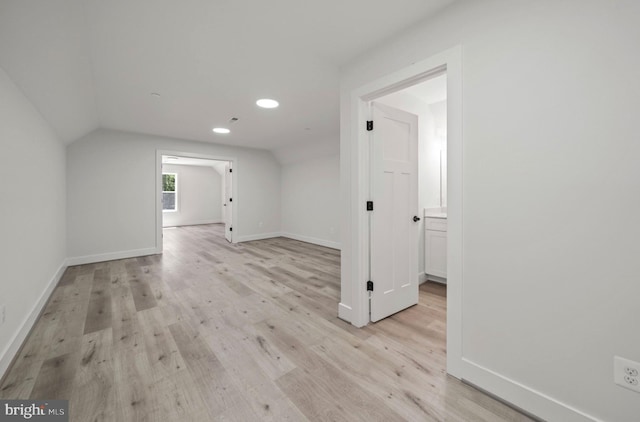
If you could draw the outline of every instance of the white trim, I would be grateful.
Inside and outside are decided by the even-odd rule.
[[[338,313],[338,317],[343,320],[348,322],[351,321],[352,317],[352,308],[349,306],[342,303],[339,303]]]
[[[435,282],[446,285],[447,283],[447,279],[443,277],[433,275],[429,274],[426,274],[427,281],[428,280],[434,282]]]
[[[338,242],[332,241],[311,237],[284,232],[280,236],[284,237],[304,242],[318,245],[334,249],[340,250],[342,245]]]
[[[147,248],[134,250],[122,251],[99,254],[76,257],[67,258],[67,265],[70,266],[81,265],[100,262],[144,256],[157,254],[155,246],[151,248]]]
[[[221,161],[226,161],[231,162],[231,168],[233,169],[234,175],[232,186],[232,197],[234,200],[234,204],[232,212],[232,225],[237,229],[239,227],[238,222],[238,209],[237,204],[239,199],[238,190],[238,159],[234,157],[209,155],[189,152],[170,150],[166,150],[156,149],[156,186],[155,190],[156,200],[156,236],[154,253],[159,254],[163,252],[162,230],[163,228],[162,194],[162,156],[167,155],[191,158],[197,158]],[[232,243],[237,243],[235,236],[232,236]]]
[[[222,224],[225,222],[221,220],[201,220],[199,221],[190,221],[185,223],[163,226],[163,228],[177,227],[188,226],[199,225],[218,224]]]
[[[60,266],[45,288],[38,300],[34,305],[31,311],[26,317],[3,352],[0,356],[0,380],[4,376],[12,361],[36,322],[38,317],[43,309],[56,286],[67,268],[68,264],[65,260]]]
[[[538,418],[545,420],[554,420],[566,422],[583,422],[587,421],[604,422],[597,418],[545,394],[473,362],[466,358],[462,358],[462,367],[465,381],[477,386],[500,399],[516,407],[532,413]]]
[[[261,240],[279,237],[283,237],[281,232],[273,232],[271,233],[264,233],[249,235],[240,236],[234,237],[234,239],[237,243],[257,240]]]
[[[351,173],[349,189],[351,193],[347,210],[350,214],[348,229],[343,235],[351,238],[351,264],[342,282],[347,284],[346,288],[351,290],[352,324],[360,328],[369,322],[369,298],[363,281],[367,279],[368,265],[368,216],[364,206],[369,190],[368,134],[365,129],[365,121],[369,119],[367,102],[381,95],[402,89],[446,69],[447,76],[448,154],[448,226],[447,271],[448,277],[447,312],[447,372],[460,379],[463,351],[462,334],[463,260],[463,205],[462,200],[463,184],[462,87],[462,46],[457,46],[397,71],[351,91],[350,102],[349,165]]]
[[[418,274],[419,285],[425,283],[428,279],[428,278],[427,274],[423,271]]]

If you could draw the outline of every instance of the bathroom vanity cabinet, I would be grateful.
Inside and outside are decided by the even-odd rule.
[[[425,216],[425,272],[428,276],[434,276],[446,279],[447,275],[447,221],[446,217],[435,217]]]

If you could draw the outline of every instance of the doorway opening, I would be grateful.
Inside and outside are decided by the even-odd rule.
[[[157,253],[163,253],[163,243],[164,231],[186,226],[211,225],[213,229],[209,232],[223,234],[227,242],[234,243],[234,223],[237,227],[237,183],[234,183],[233,176],[238,173],[235,157],[220,157],[172,151],[157,151],[157,180],[156,223],[157,227],[156,242]]]
[[[369,279],[374,281],[374,288],[370,293],[370,321],[375,322],[415,305],[429,296],[419,294],[419,284],[426,282],[446,284],[447,212],[447,85],[446,70],[429,76],[426,80],[371,101],[369,105],[373,128],[370,132],[370,196],[375,204],[374,211],[369,213],[370,224],[369,247]],[[446,286],[437,290],[446,293]]]
[[[370,213],[365,206],[374,190],[381,186],[372,186],[372,171],[376,168],[375,157],[371,155],[370,140],[371,132],[367,130],[372,119],[371,104],[384,97],[446,73],[447,118],[446,129],[446,181],[446,278],[446,326],[447,372],[458,378],[462,377],[462,290],[463,284],[462,259],[462,68],[461,48],[458,46],[411,65],[350,91],[348,113],[350,117],[344,131],[350,135],[341,146],[348,149],[346,157],[349,173],[345,175],[349,202],[345,214],[350,242],[343,246],[343,259],[345,263],[342,274],[342,296],[338,315],[359,328],[371,322],[369,311],[369,280],[372,256],[370,252]],[[424,220],[424,214],[414,216]]]

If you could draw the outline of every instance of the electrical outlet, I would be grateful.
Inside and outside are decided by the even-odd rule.
[[[616,356],[614,356],[614,380],[616,384],[640,393],[640,363]]]
[[[639,384],[638,378],[629,375],[625,375],[624,378],[625,383],[629,385],[636,386]]]
[[[626,374],[632,377],[638,377],[639,373],[640,372],[636,369],[632,367],[625,367],[624,369]]]

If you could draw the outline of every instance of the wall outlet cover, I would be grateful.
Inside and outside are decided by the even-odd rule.
[[[640,363],[623,358],[618,356],[614,356],[614,382],[619,385],[636,392],[640,393]]]

